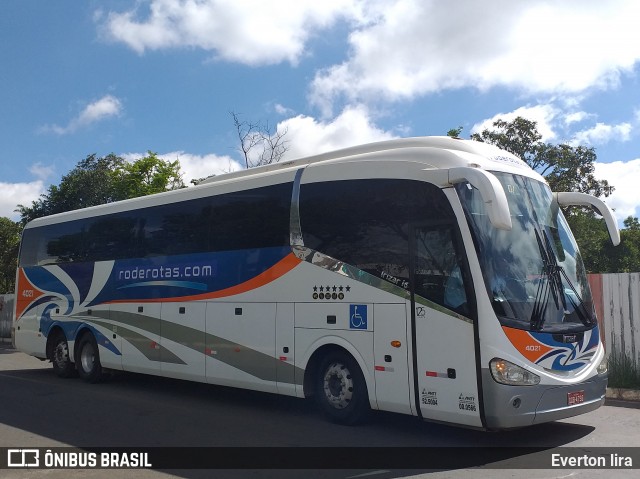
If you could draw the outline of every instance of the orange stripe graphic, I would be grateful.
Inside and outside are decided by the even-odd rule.
[[[512,328],[504,327],[503,325],[503,330],[510,341],[523,356],[534,363],[541,357],[553,349],[545,344],[539,342],[526,331]]]
[[[45,294],[45,292],[35,287],[31,281],[26,276],[23,269],[21,268],[18,274],[18,283],[16,303],[16,320],[20,319],[24,312],[28,309],[30,305]]]

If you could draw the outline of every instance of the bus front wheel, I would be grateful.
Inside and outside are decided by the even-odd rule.
[[[333,422],[346,425],[354,425],[364,420],[370,408],[366,383],[363,375],[356,361],[348,354],[341,351],[335,351],[328,354],[320,363],[318,370],[315,392],[316,403],[325,416]]]
[[[97,343],[93,335],[89,333],[84,335],[80,341],[78,348],[77,367],[80,378],[91,383],[95,383],[100,381],[102,377],[102,370]]]

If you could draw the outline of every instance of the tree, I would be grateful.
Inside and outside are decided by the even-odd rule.
[[[447,135],[448,136],[454,138],[459,138],[461,133],[463,130],[463,126],[459,126],[459,127],[448,130]]]
[[[112,154],[102,157],[93,154],[80,161],[73,170],[63,177],[59,185],[51,185],[46,192],[29,206],[18,205],[17,211],[20,213],[22,226],[32,219],[44,216],[135,197],[184,187],[182,180],[178,161],[170,162],[159,159],[155,153],[149,152],[147,156],[130,163],[122,158]]]
[[[587,193],[600,197],[610,195],[615,188],[606,181],[597,179],[594,174],[594,165],[597,158],[593,148],[563,144],[552,144],[541,141],[542,135],[538,132],[536,122],[518,117],[511,121],[499,119],[493,122],[493,129],[486,129],[479,133],[472,134],[470,139],[495,145],[519,157],[535,170],[544,176],[553,191],[573,191]],[[580,249],[587,271],[600,273],[611,272],[640,271],[640,226],[636,218],[628,218],[625,222],[626,229],[621,230],[622,243],[619,247],[613,247],[603,220],[590,209],[572,207],[564,211]],[[460,127],[448,131],[449,136],[457,137],[462,131]]]
[[[608,242],[606,242],[603,256],[608,257],[612,264],[610,270],[605,272],[640,272],[640,224],[638,219],[630,216],[624,220],[624,227],[621,231],[621,242],[619,246],[614,247]]]
[[[139,159],[132,163],[125,162],[117,166],[114,171],[114,177],[115,196],[122,199],[144,196],[170,190],[178,189],[184,187],[180,172],[180,165],[178,160],[171,162],[162,160],[157,157],[157,153],[148,151],[147,156]]]
[[[592,273],[599,273],[614,272],[615,268],[611,260],[612,256],[604,252],[619,248],[619,246],[614,248],[610,240],[608,231],[602,218],[598,218],[590,211],[576,208],[571,216],[570,225],[576,239],[579,245],[581,255],[587,272]]]
[[[13,293],[14,291],[18,252],[19,246],[21,229],[20,224],[13,221],[5,217],[0,217],[0,293]]]
[[[234,112],[230,112],[239,141],[239,150],[243,156],[246,168],[260,166],[278,162],[288,150],[288,141],[284,138],[288,131],[286,128],[282,130],[272,130],[268,123],[259,122],[255,123],[242,120],[238,114]]]
[[[50,185],[47,192],[43,194],[29,206],[18,205],[17,210],[21,216],[22,225],[35,218],[114,201],[118,199],[114,196],[113,171],[126,160],[112,154],[101,158],[94,154],[80,161],[73,170],[63,177],[60,185]]]
[[[605,180],[596,179],[594,173],[594,165],[597,157],[594,149],[581,146],[574,147],[567,144],[554,144],[541,142],[542,135],[537,131],[537,122],[518,117],[510,122],[499,119],[493,122],[494,129],[486,129],[479,133],[472,134],[471,139],[492,144],[512,153],[522,159],[531,167],[545,177],[553,191],[573,191],[587,193],[600,197],[610,195],[614,188]]]
[[[581,213],[573,216],[572,228],[579,232],[587,232],[580,235],[579,244],[587,271],[601,273],[628,273],[640,271],[640,224],[636,218],[630,216],[624,220],[624,228],[620,230],[621,240],[620,245],[614,247],[609,239],[604,221],[589,214]]]

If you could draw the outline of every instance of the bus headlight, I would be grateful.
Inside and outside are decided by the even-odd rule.
[[[598,375],[602,375],[607,374],[608,370],[608,361],[606,356],[605,356],[598,365],[597,370]]]
[[[492,375],[495,381],[499,383],[509,385],[526,386],[537,385],[541,381],[539,376],[520,367],[508,361],[498,358],[494,358],[490,363],[490,367]]]

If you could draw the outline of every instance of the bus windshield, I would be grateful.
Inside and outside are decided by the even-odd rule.
[[[493,172],[502,184],[508,200],[513,226],[510,231],[500,230],[491,225],[481,197],[478,191],[467,183],[460,183],[456,188],[472,231],[487,291],[495,312],[502,325],[522,329],[555,333],[572,333],[590,329],[597,324],[585,269],[577,245],[564,216],[553,199],[551,191],[546,184],[526,177],[507,173]]]

